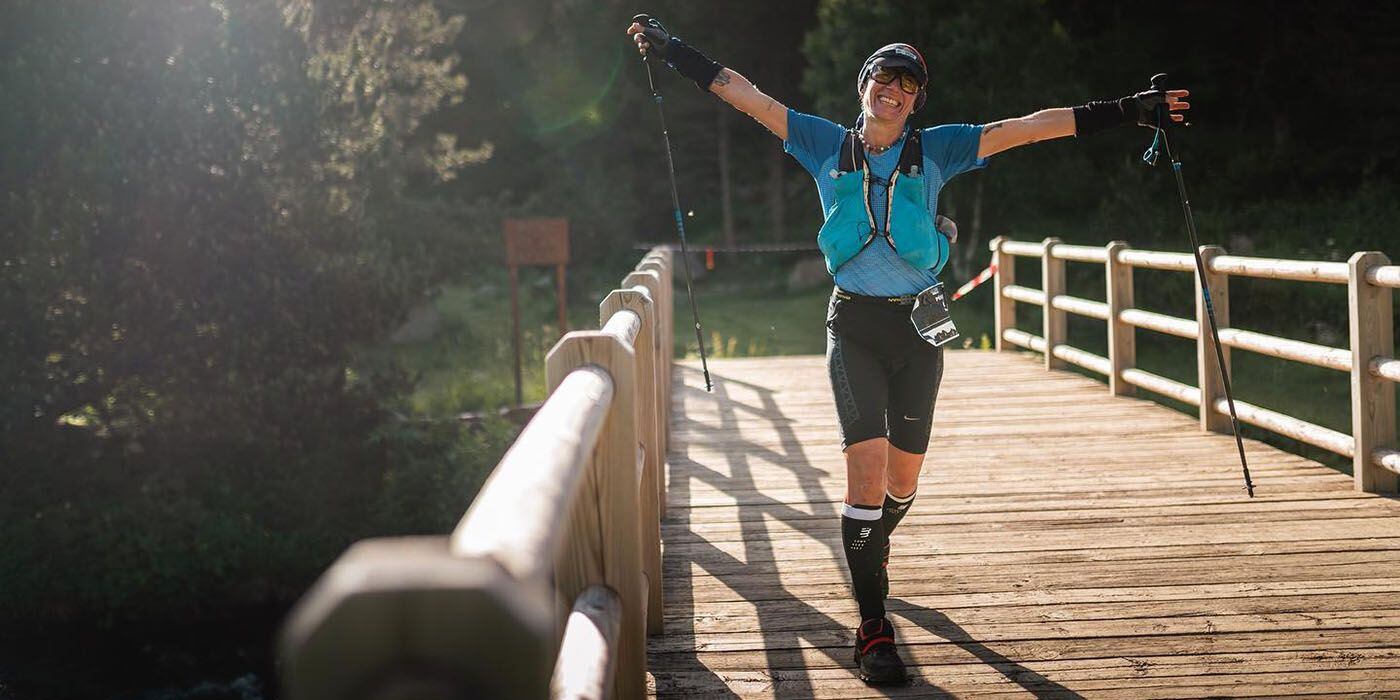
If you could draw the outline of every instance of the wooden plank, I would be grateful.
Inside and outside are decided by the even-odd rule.
[[[1360,628],[1341,630],[1326,630],[1304,635],[1272,632],[1204,633],[1144,637],[1140,634],[1073,639],[1039,639],[998,641],[988,647],[1006,658],[1026,662],[1132,656],[1167,657],[1206,653],[1234,654],[1252,652],[1329,651],[1389,648],[1396,644],[1394,630],[1389,628]],[[846,649],[853,641],[853,632],[824,629],[805,632],[800,636],[789,634],[772,634],[773,643],[769,644],[759,635],[748,648],[727,650],[688,650],[669,652],[653,649],[650,656],[661,663],[652,667],[658,672],[686,657],[705,661],[707,666],[724,671],[764,668],[782,669],[816,667],[841,668],[846,662]],[[902,645],[901,654],[907,661],[917,663],[972,663],[978,660],[963,647],[973,640],[956,638]],[[765,655],[770,661],[755,663],[754,653]],[[896,617],[894,621],[897,626],[904,623]],[[826,655],[828,660],[816,661]]]
[[[1030,567],[1059,562],[1074,562],[1085,563],[1139,560],[1217,559],[1223,557],[1264,555],[1279,551],[1277,543],[1242,542],[1244,543],[1183,545],[1152,547],[1128,547],[1105,550],[1090,548],[1049,551],[1031,549],[1015,551],[956,553],[939,553],[935,560],[949,567],[962,567],[1004,564]],[[774,560],[746,562],[717,554],[711,557],[683,559],[679,557],[666,559],[665,567],[688,576],[692,564],[702,564],[704,572],[712,576],[730,579],[737,573],[773,570]],[[1289,544],[1289,552],[1338,552],[1395,551],[1399,543],[1392,537],[1366,539],[1321,540]],[[895,557],[900,558],[911,556],[904,553],[907,547],[901,547]]]
[[[1400,693],[1400,502],[1354,491],[1348,475],[1257,442],[1245,442],[1260,497],[1248,500],[1239,486],[1233,436],[1198,432],[1198,421],[1143,400],[1110,396],[1100,381],[1041,369],[1043,358],[1024,353],[948,352],[929,460],[915,506],[894,536],[889,610],[916,681],[906,688],[870,689],[855,678],[849,656],[857,610],[850,595],[836,516],[844,488],[844,466],[821,357],[712,361],[716,392],[697,391],[699,373],[683,363],[677,367],[669,459],[670,512],[664,522],[665,635],[649,640],[650,691],[660,696],[826,697],[1082,695],[1112,697]]]
[[[1179,644],[1170,644],[1159,653],[1135,654],[1127,637],[1084,640],[1086,644],[1064,644],[1034,646],[1037,642],[998,644],[995,652],[1007,659],[1006,650],[1014,653],[1019,665],[1038,670],[1062,681],[1072,678],[1124,678],[1217,673],[1245,668],[1257,673],[1348,668],[1393,668],[1400,657],[1400,649],[1392,641],[1385,645],[1320,650],[1287,648],[1271,649],[1267,645],[1280,635],[1247,633],[1217,637],[1227,643],[1213,653],[1171,653],[1184,647]],[[828,649],[807,647],[780,652],[763,662],[753,658],[753,652],[697,653],[696,660],[705,668],[717,672],[743,671],[756,665],[773,672],[841,668],[844,660],[834,659]],[[919,667],[925,677],[948,679],[998,673],[1012,664],[1006,662],[985,664],[967,649],[947,643],[909,645],[903,655],[907,663]],[[1048,651],[1047,646],[1055,652],[1036,654],[1036,650]],[[667,681],[676,678],[664,671]],[[1195,640],[1196,635],[1182,635]]]
[[[1290,629],[1353,628],[1353,624],[1338,624],[1338,620],[1360,620],[1363,627],[1394,626],[1376,623],[1382,618],[1394,624],[1394,592],[1383,592],[1341,597],[1325,595],[1256,597],[1227,599],[1206,611],[1200,599],[1107,604],[1099,603],[942,608],[937,613],[961,625],[995,626],[1039,638],[1068,624],[1090,626],[1093,636],[1116,636],[1112,628],[1126,629],[1125,637],[1135,633],[1178,634],[1246,628],[1264,630]],[[849,618],[855,608],[822,601],[826,607],[813,606],[809,613],[796,610],[806,602],[772,601],[755,606],[758,614],[731,603],[724,611],[713,605],[698,606],[692,618],[668,618],[668,632],[704,636],[741,634],[752,629],[757,620],[765,634],[821,629],[833,615]],[[931,613],[899,597],[890,604],[890,614],[907,619]]]
[[[1124,691],[1114,697],[1203,697],[1215,695],[1274,695],[1302,690],[1344,689],[1353,692],[1391,688],[1400,680],[1400,670],[1386,667],[1385,652],[1353,655],[1315,661],[1301,670],[1253,671],[1229,673],[1206,666],[1190,676],[1192,669],[1178,669],[1184,673],[1155,672],[1154,659],[1131,658],[1099,679],[1091,676],[1093,668],[1079,670],[1052,662],[1021,663],[1005,660],[987,664],[977,672],[965,667],[913,666],[911,684],[898,688],[869,688],[838,668],[780,672],[728,672],[721,676],[704,672],[661,673],[654,678],[656,692],[692,698],[707,693],[736,693],[744,697],[918,697],[977,694],[1000,691],[1047,697],[1079,697],[1082,692],[1097,698],[1103,691]],[[1358,660],[1355,666],[1347,666],[1349,658]]]

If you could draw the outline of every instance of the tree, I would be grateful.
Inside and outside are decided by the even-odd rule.
[[[74,3],[7,3],[5,26],[15,29],[0,81],[27,108],[7,111],[0,137],[6,157],[0,171],[11,199],[3,214],[7,256],[3,306],[13,320],[6,360],[0,444],[67,423],[113,438],[177,429],[193,438],[229,435],[231,423],[250,435],[287,430],[291,413],[315,411],[344,392],[349,345],[376,339],[424,289],[422,241],[386,225],[402,207],[405,179],[420,171],[444,180],[490,151],[460,149],[452,137],[420,133],[421,120],[442,105],[460,100],[465,83],[452,57],[438,54],[461,27],[461,18],[442,21],[430,3],[341,2],[332,13],[305,0],[230,2],[199,6],[168,0],[162,2]]]
[[[428,0],[325,2],[302,0],[115,0],[108,2],[17,0],[0,4],[0,91],[19,108],[0,110],[0,316],[5,319],[0,355],[0,510],[13,523],[6,557],[0,564],[0,586],[13,593],[2,612],[45,613],[50,602],[140,614],[122,603],[134,596],[193,598],[198,583],[223,582],[229,568],[242,572],[240,595],[257,598],[272,584],[253,571],[298,583],[348,540],[364,534],[390,458],[375,437],[404,381],[399,372],[354,366],[354,348],[383,338],[436,280],[447,224],[414,195],[490,155],[489,145],[462,149],[454,136],[425,127],[432,114],[462,99],[467,80],[450,47],[464,20],[443,17]],[[190,539],[216,550],[212,556],[190,557]],[[228,589],[199,591],[217,600]]]

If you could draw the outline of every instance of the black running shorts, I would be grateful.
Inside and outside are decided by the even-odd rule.
[[[872,438],[887,437],[894,447],[909,453],[924,454],[928,445],[936,397],[943,370],[942,348],[932,346],[918,335],[908,317],[914,300],[910,296],[905,304],[880,298],[856,296],[837,290],[830,300],[827,319],[827,366],[841,428],[843,448]]]

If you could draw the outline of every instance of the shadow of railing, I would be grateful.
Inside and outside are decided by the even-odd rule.
[[[754,607],[766,665],[766,675],[774,693],[781,697],[812,697],[816,692],[803,649],[813,649],[828,658],[833,667],[850,669],[854,625],[852,620],[836,620],[785,588],[779,575],[775,552],[758,545],[769,541],[769,521],[792,524],[794,531],[811,530],[799,521],[823,520],[838,528],[838,510],[821,485],[831,475],[812,466],[800,441],[770,388],[736,379],[711,370],[715,390],[711,395],[683,381],[673,408],[673,432],[698,427],[737,433],[741,421],[766,420],[777,435],[777,447],[730,436],[724,457],[729,475],[691,459],[683,444],[675,445],[669,457],[672,479],[667,489],[672,506],[665,524],[673,539],[679,527],[691,532],[690,509],[677,507],[691,503],[692,483],[696,480],[734,496],[744,550],[743,561],[707,542],[698,534],[686,541],[687,547],[666,547],[663,566],[676,589],[691,593],[684,597],[673,595],[667,601],[668,635],[677,633],[695,640],[695,647],[652,654],[658,697],[684,697],[692,694],[706,675],[713,679],[704,685],[706,691],[727,687],[726,680],[699,659],[705,648],[695,627],[694,567],[700,567]],[[763,494],[750,461],[759,458],[794,475],[808,510]],[[700,424],[687,414],[685,403],[696,400],[713,400],[719,425]],[[844,552],[829,541],[812,538],[824,547],[833,564],[844,573]],[[758,406],[734,400],[730,388],[738,385],[760,397]],[[666,675],[673,673],[695,676],[686,684],[667,685]],[[917,679],[925,692],[941,690],[926,679]],[[693,368],[677,365],[676,372],[698,374]],[[890,696],[906,694],[894,687],[885,693]]]

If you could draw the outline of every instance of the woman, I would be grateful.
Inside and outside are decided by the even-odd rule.
[[[920,53],[908,44],[890,44],[875,51],[861,66],[856,79],[862,114],[851,129],[785,107],[733,70],[723,67],[669,34],[657,20],[638,15],[627,31],[644,55],[651,50],[688,79],[765,125],[816,180],[826,220],[817,238],[835,283],[827,318],[827,364],[841,429],[848,476],[840,529],[859,613],[854,656],[861,679],[871,684],[902,683],[907,677],[885,609],[889,536],[912,504],[930,435],[934,404],[943,369],[942,343],[955,336],[937,277],[947,260],[951,236],[935,225],[938,190],[956,174],[985,166],[990,156],[1012,148],[1052,138],[1083,135],[1122,124],[1154,125],[1157,105],[1166,104],[1171,113],[1188,109],[1186,90],[1142,92],[1122,99],[1054,109],[983,125],[951,124],[911,131],[907,119],[927,101],[928,68]],[[1170,114],[1173,122],[1184,122],[1183,114]]]

